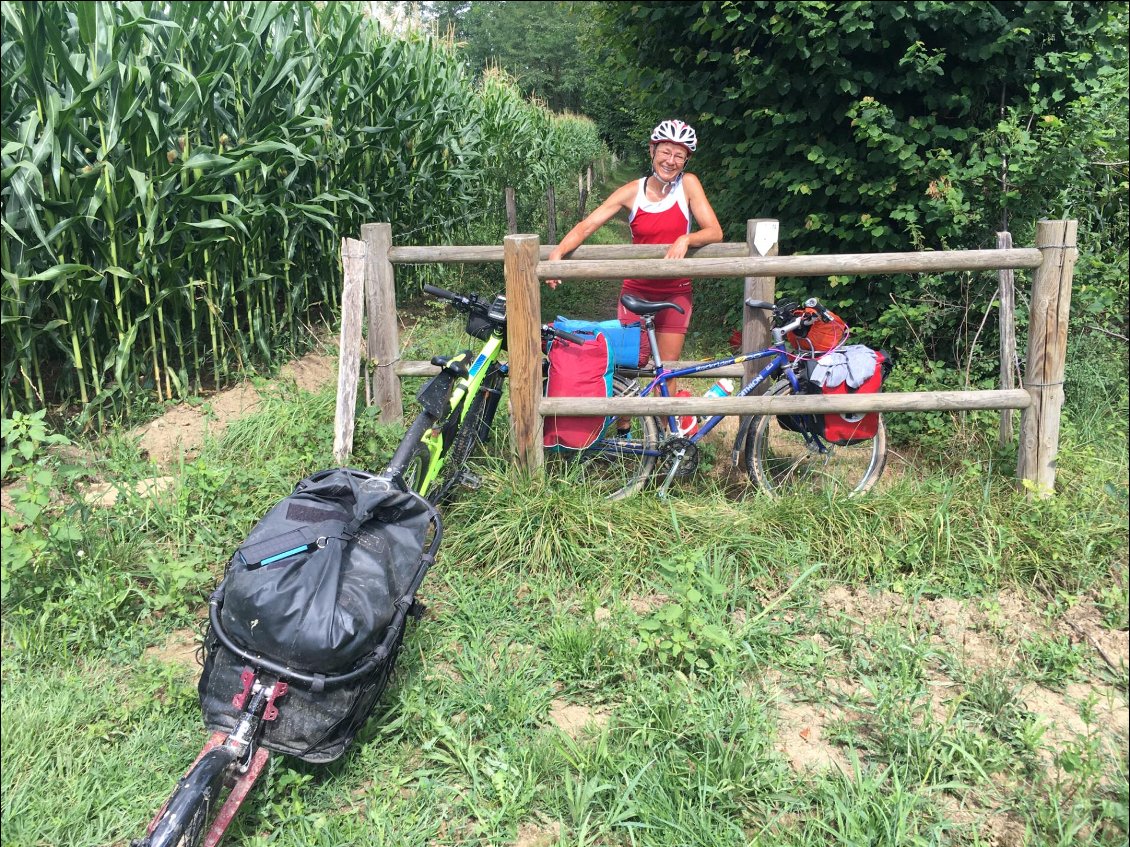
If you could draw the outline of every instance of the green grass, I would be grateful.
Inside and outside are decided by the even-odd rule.
[[[421,594],[431,613],[411,631],[393,684],[349,755],[329,767],[276,758],[230,832],[230,844],[514,844],[522,833],[541,833],[545,844],[669,845],[990,844],[1009,831],[1031,844],[1123,844],[1126,838],[1126,742],[1113,717],[1125,704],[1126,670],[1113,671],[1071,633],[1065,613],[1095,600],[1126,548],[1125,526],[1112,517],[1101,546],[1076,511],[1097,517],[1102,494],[1073,492],[1051,501],[1029,502],[987,469],[912,479],[855,504],[800,498],[784,507],[750,492],[736,498],[709,486],[662,503],[647,496],[609,505],[493,461],[479,494],[460,497],[447,512],[445,546]],[[86,512],[83,542],[99,553],[82,580],[62,579],[60,567],[92,558],[71,558],[36,571],[37,584],[71,623],[34,616],[37,594],[9,593],[5,606],[3,680],[3,836],[5,844],[118,845],[139,832],[204,739],[193,691],[196,669],[140,656],[145,646],[163,644],[170,629],[199,626],[203,598],[247,526],[302,473],[326,463],[327,426],[332,397],[281,393],[183,468],[175,497],[163,505],[128,496],[111,509]],[[565,733],[552,717],[570,706],[591,719],[586,731]],[[387,454],[397,431],[369,423],[364,435]],[[184,583],[158,579],[152,548]],[[1058,708],[1071,711],[1076,732],[1064,733]],[[121,585],[130,591],[111,611],[105,602]],[[1025,596],[1026,624],[1014,619],[1016,596]],[[117,474],[142,476],[145,466],[124,467],[118,454]],[[1053,603],[1041,602],[1037,587],[1055,585]],[[1055,567],[1055,554],[1074,561],[1070,574]]]

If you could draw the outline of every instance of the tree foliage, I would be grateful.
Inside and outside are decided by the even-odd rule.
[[[524,96],[542,99],[554,111],[582,111],[590,64],[588,55],[579,45],[580,36],[592,26],[592,18],[583,8],[592,4],[572,2],[468,2],[464,0],[442,0],[422,4],[422,15],[433,23],[438,34],[444,36],[450,32],[461,49],[461,54],[475,74],[499,67],[512,76]]]
[[[746,218],[779,217],[783,252],[859,252],[992,246],[996,230],[1011,228],[1017,244],[1024,244],[1037,217],[1080,216],[1083,252],[1126,254],[1126,4],[991,2],[806,2],[603,4],[601,35],[618,49],[620,71],[657,115],[681,117],[697,126],[701,145],[694,161],[730,238],[742,239]],[[842,304],[856,294],[860,311],[871,317],[894,287],[914,284],[882,277],[840,288],[834,298]],[[1125,281],[1118,293],[1116,267],[1105,292],[1125,304]]]

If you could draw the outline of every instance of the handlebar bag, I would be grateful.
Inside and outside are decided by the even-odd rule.
[[[558,316],[553,322],[553,326],[557,329],[577,334],[586,333],[594,334],[599,332],[605,335],[612,353],[615,367],[636,368],[643,367],[650,357],[650,345],[639,321],[623,324],[618,320],[594,321],[579,320]]]
[[[575,398],[612,396],[614,362],[605,334],[598,332],[568,330],[587,339],[581,344],[554,337],[548,345],[548,373],[546,383],[545,396]],[[583,450],[595,443],[612,419],[601,416],[584,417],[546,416],[544,420],[544,446],[550,449]]]
[[[833,312],[827,311],[830,321],[823,321],[814,308],[805,307],[794,312],[798,316],[802,314],[812,319],[810,323],[786,334],[786,339],[794,349],[807,354],[821,354],[835,349],[845,341],[849,334],[849,328],[845,321]]]

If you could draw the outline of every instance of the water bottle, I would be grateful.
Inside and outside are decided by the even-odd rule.
[[[730,379],[723,377],[718,380],[705,392],[704,396],[709,397],[725,397],[731,395],[734,389],[734,384]]]
[[[729,379],[724,377],[717,380],[704,394],[705,397],[725,397],[731,395],[734,389],[734,383]],[[704,417],[695,427],[696,431],[706,419]]]
[[[679,436],[688,438],[694,435],[698,428],[698,420],[696,416],[690,415],[683,415],[676,418]],[[691,391],[682,389],[676,392],[675,397],[681,398],[692,396]]]

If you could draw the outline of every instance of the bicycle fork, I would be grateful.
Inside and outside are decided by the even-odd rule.
[[[238,775],[225,801],[212,820],[201,843],[202,847],[216,847],[249,792],[263,770],[271,752],[255,745],[260,723],[276,720],[278,712],[275,702],[287,693],[287,683],[278,680],[271,686],[264,686],[249,667],[241,675],[242,691],[233,698],[233,705],[242,710],[236,727],[229,733],[214,732],[167,802],[158,812],[149,826],[147,838],[137,843],[150,847],[171,847],[179,843],[203,796],[220,788],[224,773],[235,764]]]

